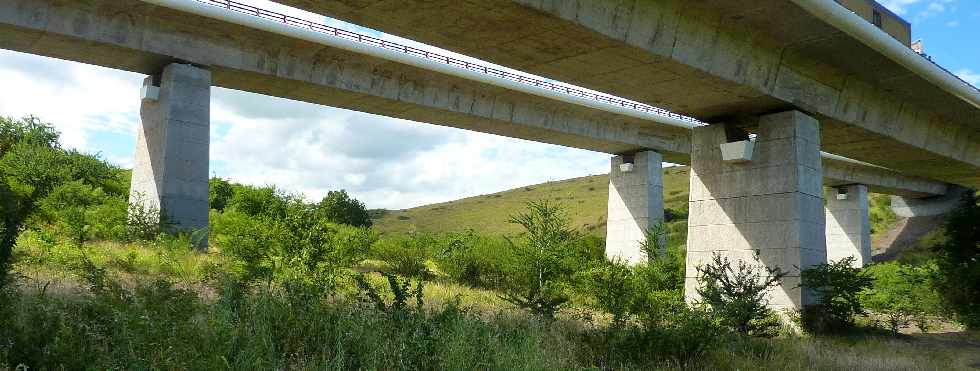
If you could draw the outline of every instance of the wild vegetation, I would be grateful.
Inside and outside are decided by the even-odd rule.
[[[783,273],[717,258],[699,270],[701,302],[685,304],[684,211],[672,208],[677,219],[651,230],[645,243],[646,261],[632,265],[605,259],[603,241],[593,230],[576,223],[565,200],[528,200],[501,217],[511,232],[492,233],[472,229],[379,233],[363,204],[339,190],[316,202],[270,187],[256,187],[211,179],[209,251],[194,250],[191,235],[166,233],[152,221],[161,216],[128,205],[128,173],[93,156],[59,148],[57,132],[34,118],[21,120],[0,119],[0,198],[4,276],[0,283],[0,370],[27,367],[34,369],[496,369],[508,370],[597,369],[967,369],[977,362],[977,336],[962,332],[961,347],[945,347],[946,339],[907,335],[912,324],[921,332],[956,321],[975,327],[977,262],[976,200],[964,200],[964,209],[952,217],[934,255],[918,266],[894,262],[853,270],[846,261],[826,265],[804,272],[804,288],[819,293],[821,309],[801,312],[802,334],[766,307],[764,293]]]

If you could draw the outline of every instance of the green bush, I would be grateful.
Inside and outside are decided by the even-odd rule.
[[[870,290],[866,290],[860,297],[862,305],[877,314],[884,316],[888,329],[897,334],[900,329],[909,326],[910,322],[927,323],[923,318],[938,314],[940,309],[940,298],[931,283],[938,273],[936,265],[932,263],[920,266],[912,266],[894,262],[876,263],[865,269],[873,279],[873,284]]]
[[[945,224],[946,241],[938,245],[935,250],[938,262],[939,275],[935,281],[937,289],[941,295],[944,305],[955,314],[957,319],[969,328],[980,329],[980,199],[973,190],[964,193],[959,208],[949,215]]]
[[[222,213],[212,212],[212,235],[223,254],[230,257],[240,278],[246,281],[263,280],[269,285],[274,279],[309,285],[312,289],[330,291],[347,272],[342,268],[349,268],[363,260],[376,240],[375,234],[368,229],[335,224],[314,217],[308,208],[297,201],[282,219],[261,216],[255,217],[233,210]]]
[[[391,273],[397,274],[409,277],[418,277],[422,278],[429,277],[432,273],[427,266],[427,262],[431,256],[430,252],[436,243],[435,238],[426,234],[414,233],[407,236],[380,239],[373,244],[371,251],[371,256],[387,263]]]
[[[761,270],[743,260],[738,260],[738,265],[733,267],[732,262],[718,254],[714,254],[712,261],[697,268],[701,284],[697,290],[703,304],[710,306],[711,310],[727,326],[737,333],[756,336],[773,336],[780,323],[776,315],[768,306],[767,293],[778,286],[780,280],[788,274],[777,267],[765,267]]]
[[[472,229],[459,233],[452,233],[442,238],[434,255],[441,271],[457,282],[475,287],[491,288],[497,288],[514,260],[506,239],[477,234]]]
[[[383,290],[376,287],[369,282],[364,274],[355,276],[355,282],[360,292],[360,300],[371,304],[377,309],[382,312],[390,314],[399,319],[403,319],[410,314],[409,299],[414,298],[416,303],[414,310],[416,314],[421,313],[423,309],[424,301],[423,293],[424,281],[419,280],[413,290],[410,279],[400,279],[392,273],[381,272],[387,283],[392,296],[390,303],[384,296]]]
[[[635,275],[632,269],[618,259],[607,263],[600,263],[584,273],[584,281],[580,286],[591,299],[590,303],[593,308],[603,311],[612,315],[612,323],[614,328],[622,328],[635,307],[635,303],[639,294]]]
[[[122,198],[108,195],[100,188],[96,188],[79,181],[71,181],[57,186],[38,202],[38,207],[41,217],[53,223],[78,245],[93,239],[109,239],[121,241],[126,240],[127,234],[126,228],[127,224],[126,212],[128,205]]]
[[[161,232],[167,228],[170,224],[165,215],[161,215],[159,209],[153,204],[146,200],[144,195],[140,193],[136,193],[128,200],[126,220],[127,228],[127,235],[131,241],[150,241],[156,238]]]
[[[818,300],[817,304],[806,305],[803,309],[801,318],[804,326],[807,330],[819,333],[845,330],[854,327],[855,316],[865,314],[859,296],[866,290],[871,288],[873,283],[872,277],[860,268],[852,267],[856,260],[852,255],[836,262],[820,264],[801,271],[801,287],[812,292]]]
[[[684,254],[680,245],[669,245],[665,246],[664,242],[669,240],[667,224],[661,223],[646,233],[646,239],[641,246],[647,257],[647,261],[631,266],[618,261],[608,262],[604,259],[594,263],[592,268],[585,272],[583,286],[586,296],[592,298],[592,307],[612,314],[614,327],[621,327],[628,318],[636,316],[649,327],[659,327],[669,322],[671,318],[686,309],[683,296],[684,278]]]

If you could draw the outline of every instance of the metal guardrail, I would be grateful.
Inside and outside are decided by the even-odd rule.
[[[674,113],[667,110],[628,100],[594,93],[582,89],[522,75],[405,45],[307,20],[245,4],[230,0],[194,0],[194,1],[226,9],[248,15],[285,24],[294,27],[307,29],[330,36],[337,37],[380,48],[400,52],[420,58],[442,63],[459,68],[482,73],[487,75],[549,90],[567,95],[574,96],[638,111],[687,122],[695,126],[705,125],[704,123],[694,118]]]

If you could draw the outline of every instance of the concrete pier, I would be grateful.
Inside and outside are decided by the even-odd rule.
[[[619,155],[612,158],[610,171],[606,239],[606,254],[609,259],[619,259],[629,264],[641,263],[646,259],[641,246],[645,239],[645,232],[664,219],[662,157],[658,152],[646,151],[628,155]]]
[[[193,232],[198,239],[195,243],[201,247],[206,247],[209,209],[208,184],[209,169],[210,99],[211,74],[209,70],[185,64],[170,64],[164,68],[161,75],[146,77],[142,91],[141,124],[138,130],[134,165],[130,194],[130,204],[140,204],[143,208],[159,210],[164,227],[168,230]]]
[[[697,267],[711,260],[713,254],[719,254],[733,261],[743,260],[780,268],[790,273],[770,295],[770,305],[775,309],[797,309],[813,300],[798,287],[800,269],[824,262],[826,258],[824,231],[823,189],[821,182],[820,139],[818,121],[800,112],[791,111],[760,116],[757,129],[751,129],[757,134],[751,161],[731,164],[723,161],[719,145],[744,138],[729,138],[724,124],[693,128],[692,169],[690,179],[689,224],[687,250],[686,297],[689,302],[697,302]]]
[[[871,236],[868,203],[868,187],[864,185],[850,185],[831,188],[827,194],[825,209],[826,228],[825,228],[827,255],[827,262],[837,262],[849,256],[855,257],[854,267],[862,267],[871,262]]]

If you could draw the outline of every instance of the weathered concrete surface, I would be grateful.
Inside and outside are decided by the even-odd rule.
[[[524,94],[273,34],[183,13],[133,0],[13,0],[0,2],[0,47],[148,74],[157,73],[174,60],[210,66],[214,85],[406,119],[610,153],[627,153],[640,150],[657,150],[669,162],[690,164],[690,131],[584,107]],[[833,184],[861,183],[892,193],[913,197],[935,194],[946,185],[940,182],[848,165],[835,167],[825,166]],[[688,89],[677,87],[674,91],[676,97],[684,97]],[[606,63],[592,63],[595,68],[604,67]]]
[[[689,133],[684,129],[521,93],[274,34],[188,14],[134,0],[12,0],[0,2],[0,48],[50,56],[148,74],[155,73],[175,59],[211,67],[214,85],[411,120],[610,153],[622,153],[644,149],[654,149],[662,153],[667,161],[685,162],[689,148]]]
[[[778,267],[790,274],[770,294],[770,305],[777,309],[798,309],[812,299],[799,288],[801,269],[826,261],[823,191],[820,175],[821,171],[819,126],[816,120],[800,112],[790,111],[761,117],[752,161],[741,164],[723,163],[718,145],[729,141],[723,124],[694,128],[688,226],[686,292],[687,301],[697,301],[697,267],[711,260],[713,254],[719,254],[732,260],[757,261],[768,267]]]
[[[970,190],[968,188],[952,186],[944,195],[921,198],[914,198],[898,196],[893,195],[891,201],[891,208],[898,216],[908,218],[913,217],[941,215],[950,212],[959,206],[962,195]]]
[[[143,99],[141,107],[141,123],[138,130],[130,194],[130,202],[146,209],[159,211],[165,227],[182,231],[203,232],[194,236],[205,236],[208,227],[209,199],[208,183],[209,171],[210,102],[211,74],[208,70],[184,64],[172,64],[165,67],[159,76],[159,96],[157,100]],[[155,77],[151,76],[144,81],[144,86],[154,85]],[[206,247],[208,239],[204,238],[195,242],[202,247]]]
[[[836,262],[848,257],[855,257],[854,267],[861,267],[871,263],[872,256],[870,223],[868,205],[868,186],[855,184],[834,188],[830,188],[826,195],[825,215],[826,227],[825,231],[826,239],[827,262]],[[846,193],[846,199],[838,199],[838,188],[843,189]]]
[[[821,122],[821,142],[825,151],[919,176],[980,187],[980,111],[789,2],[781,0],[730,1],[648,0],[490,0],[474,1],[430,0],[275,0],[284,3],[529,72],[660,106],[710,122],[793,109],[809,112]]]
[[[646,151],[630,155],[612,157],[609,178],[609,188],[606,236],[606,256],[611,259],[618,259],[629,264],[635,264],[645,261],[646,257],[641,247],[647,232],[652,226],[664,220],[662,156],[656,152]],[[633,162],[633,169],[629,172],[623,172],[620,167],[624,162]]]

